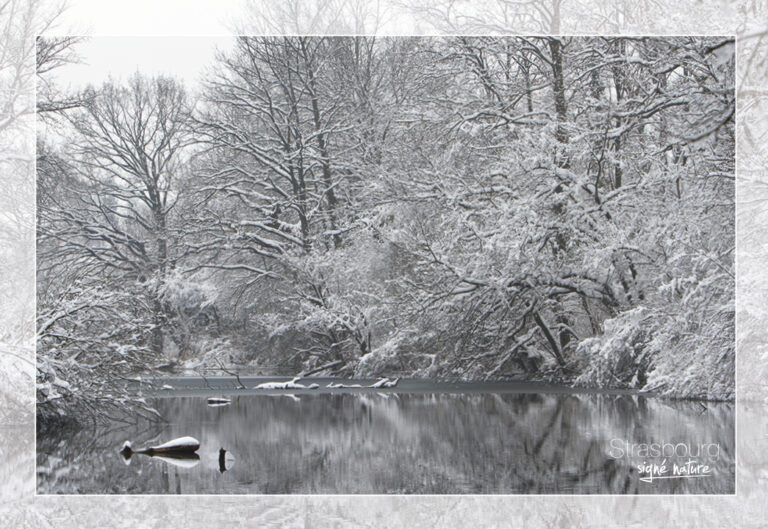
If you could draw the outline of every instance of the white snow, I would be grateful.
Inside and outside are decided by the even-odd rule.
[[[199,448],[200,444],[198,440],[189,436],[180,437],[159,445],[150,447],[149,450],[158,452],[163,451],[195,451]]]
[[[383,378],[368,387],[373,388],[390,388],[396,386],[399,380],[399,379],[390,380],[389,378]]]
[[[363,386],[359,384],[350,384],[332,383],[334,382],[327,384],[326,388],[336,389],[339,388],[363,388]]]
[[[299,377],[294,377],[291,381],[281,382],[268,382],[260,384],[254,387],[254,389],[315,389],[320,388],[318,384],[314,383],[307,386],[296,382],[301,378]]]
[[[326,388],[331,389],[345,389],[368,388],[372,388],[376,389],[381,388],[390,388],[396,386],[399,380],[400,379],[390,379],[385,377],[370,385],[366,386],[359,384],[350,384],[336,383],[332,382],[326,385]]]

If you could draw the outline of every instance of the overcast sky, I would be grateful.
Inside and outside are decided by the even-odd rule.
[[[180,78],[190,90],[196,88],[204,69],[212,63],[216,49],[229,49],[233,43],[233,37],[159,37],[137,36],[135,37],[90,37],[77,46],[76,51],[80,59],[80,63],[67,65],[56,71],[57,80],[61,87],[81,88],[88,84],[99,85],[110,76],[118,80],[124,80],[137,71],[149,75],[165,74]]]
[[[64,34],[115,35],[140,34],[149,35],[201,35],[228,34],[232,32],[233,14],[241,12],[244,4],[243,0],[74,0],[66,3],[66,8],[53,31]]]

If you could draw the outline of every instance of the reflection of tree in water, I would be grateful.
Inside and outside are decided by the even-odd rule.
[[[733,408],[715,404],[704,410],[700,404],[657,401],[634,396],[505,394],[339,394],[302,396],[298,401],[281,396],[239,397],[227,408],[208,408],[200,398],[160,399],[157,404],[164,416],[175,418],[170,426],[146,425],[141,430],[80,434],[61,447],[56,439],[40,439],[39,466],[44,469],[54,465],[60,476],[38,471],[40,488],[47,491],[206,493],[333,493],[356,492],[383,493],[558,493],[684,492],[693,485],[700,492],[732,490]],[[719,442],[723,450],[715,478],[697,481],[673,480],[650,487],[640,484],[628,461],[610,459],[606,452],[613,437],[638,443],[666,441]],[[142,444],[190,434],[201,440],[200,464],[186,469],[150,458],[139,458],[126,468],[115,453],[126,437]],[[224,473],[220,472],[220,448],[226,448],[238,462]]]

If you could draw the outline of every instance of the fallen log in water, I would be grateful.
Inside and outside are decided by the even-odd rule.
[[[130,442],[126,441],[120,451],[123,456],[128,457],[135,453],[150,455],[161,454],[165,455],[182,454],[191,454],[195,452],[199,449],[200,445],[199,441],[193,437],[185,436],[186,437],[177,438],[162,444],[138,450],[134,450]]]
[[[263,389],[267,390],[282,389],[318,389],[319,385],[315,383],[308,385],[299,384],[298,381],[302,377],[296,376],[292,380],[284,382],[270,382],[262,383],[254,387],[254,389]]]
[[[348,384],[334,383],[332,382],[328,384],[327,383],[326,388],[333,389],[346,389],[363,388],[363,386],[359,384]]]
[[[391,388],[395,387],[398,383],[400,378],[392,380],[388,378],[383,378],[370,385],[366,386],[359,384],[350,384],[336,383],[332,382],[327,384],[325,387],[329,389],[354,389],[371,388],[375,389],[384,388]]]
[[[367,387],[372,388],[391,388],[396,386],[399,381],[399,378],[392,380],[388,378],[383,378],[371,385]]]

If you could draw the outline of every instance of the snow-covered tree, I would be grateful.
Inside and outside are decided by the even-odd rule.
[[[60,109],[41,137],[38,172],[40,334],[46,392],[61,397],[68,359],[117,359],[120,377],[152,365],[161,350],[187,360],[261,364],[292,371],[482,379],[516,377],[559,380],[587,386],[644,388],[676,396],[732,399],[734,370],[734,42],[716,37],[466,37],[443,38],[243,37],[217,57],[193,106],[177,82],[136,77],[124,86],[113,82],[77,95],[78,109]],[[109,317],[122,323],[105,329]]]

